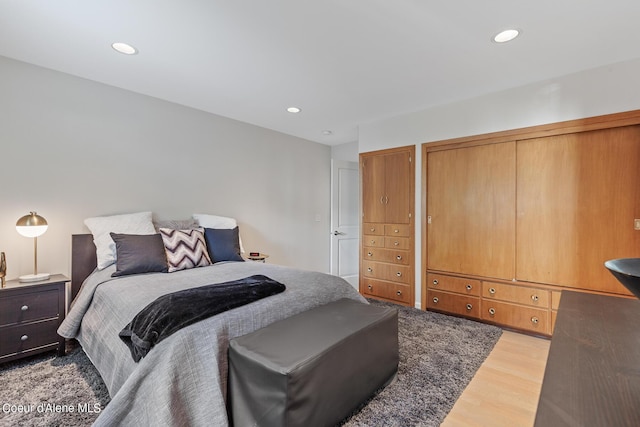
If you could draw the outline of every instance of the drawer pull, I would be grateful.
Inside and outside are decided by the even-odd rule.
[[[532,295],[531,296],[532,301],[537,302],[539,299],[538,295],[534,295],[536,294]]]
[[[399,246],[399,242],[397,241],[395,241],[394,244],[394,246]]]
[[[402,275],[402,273],[401,272],[397,272],[396,275],[397,277],[401,277]]]
[[[534,316],[534,317],[531,318],[531,322],[534,324],[538,324],[539,320],[538,318]]]
[[[402,256],[401,255],[397,255],[396,258],[398,261],[402,260]]]
[[[397,296],[401,296],[402,295],[402,291],[399,290],[396,292]]]
[[[433,303],[436,304],[439,302],[439,299],[436,297],[433,298]]]
[[[371,267],[368,267],[367,270],[368,272],[372,272],[373,271]]]
[[[30,308],[26,305],[23,305],[21,308],[21,311],[26,311]]]
[[[473,289],[471,288],[473,288],[471,284],[467,284],[466,287],[466,289],[469,291]]]
[[[436,286],[439,284],[438,280],[436,279],[433,280],[433,285]]]
[[[371,240],[371,244],[374,245],[375,244],[375,240]]]
[[[489,291],[490,294],[493,295],[497,292],[496,291],[495,288],[490,288]]]
[[[467,304],[466,305],[467,312],[468,311],[472,310],[473,307],[472,304],[469,303]]]
[[[373,253],[372,252],[368,252],[367,256],[368,255],[370,257],[374,256],[373,255]]]
[[[395,229],[394,232],[395,233],[399,233],[399,229]]]
[[[370,290],[374,289],[373,288],[373,287],[370,283],[368,286],[369,291]]]
[[[375,228],[371,228],[370,230],[371,232],[375,232]]]
[[[21,341],[25,341],[29,338],[28,335],[25,335],[21,336]]]
[[[489,308],[489,310],[488,311],[491,316],[495,315],[495,311],[496,312],[494,308]]]

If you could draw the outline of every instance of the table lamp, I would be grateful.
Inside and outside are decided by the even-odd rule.
[[[30,214],[22,217],[16,222],[16,229],[18,233],[26,237],[33,237],[34,241],[34,273],[29,275],[19,276],[19,282],[30,282],[50,279],[50,273],[42,273],[38,274],[37,267],[37,237],[45,233],[48,227],[47,221],[35,212],[30,212]]]

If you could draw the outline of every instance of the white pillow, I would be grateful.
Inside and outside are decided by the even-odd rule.
[[[109,233],[114,232],[114,233],[133,234],[143,235],[156,233],[152,220],[152,212],[141,212],[138,213],[108,216],[88,218],[84,220],[85,225],[87,226],[93,235],[94,243],[96,247],[97,266],[100,271],[116,261],[116,251],[115,244]]]
[[[236,219],[229,217],[220,216],[207,214],[193,214],[192,216],[198,223],[201,227],[215,229],[232,229],[236,227],[237,223]],[[241,237],[239,237],[239,242],[241,253],[245,252],[243,246]]]

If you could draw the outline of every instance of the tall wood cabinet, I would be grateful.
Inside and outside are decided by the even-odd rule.
[[[423,277],[423,307],[473,318],[543,335],[552,333],[561,290],[566,289],[626,296],[631,294],[603,267],[604,260],[640,256],[640,230],[634,229],[634,219],[640,218],[640,111],[632,112],[423,145],[424,196],[423,260],[426,267]]]
[[[414,168],[415,146],[410,146],[360,154],[362,214],[360,264],[360,291],[364,296],[388,300],[407,305],[413,305],[415,296],[414,199],[415,166]]]

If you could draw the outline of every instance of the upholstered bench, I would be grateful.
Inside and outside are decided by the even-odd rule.
[[[375,392],[394,378],[398,367],[398,325],[396,309],[370,305],[348,299],[342,299],[274,323],[250,334],[231,340],[229,350],[229,405],[234,427],[255,426],[331,426],[341,421]]]

